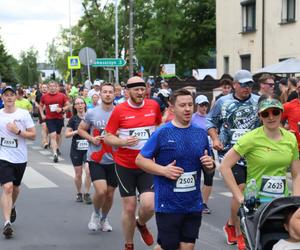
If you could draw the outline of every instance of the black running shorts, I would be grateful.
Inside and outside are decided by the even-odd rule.
[[[56,134],[60,134],[62,129],[64,125],[64,119],[46,119],[46,123],[48,130],[49,134],[54,133],[52,132],[56,132]]]
[[[174,250],[179,249],[180,242],[187,243],[194,243],[198,237],[200,226],[201,226],[202,214],[201,212],[185,213],[158,213],[155,214],[156,218],[156,222],[158,230],[157,243],[165,250]]]
[[[26,168],[27,162],[23,163],[11,163],[7,161],[1,160],[0,161],[0,184],[3,185],[12,181],[15,186],[20,186],[24,173]]]
[[[116,173],[119,185],[119,189],[121,197],[137,196],[136,195],[136,189],[138,190],[139,194],[146,192],[154,192],[153,187],[153,175],[147,173],[140,169],[132,169],[121,166],[117,164],[116,165]]]
[[[79,150],[73,149],[71,146],[70,154],[70,158],[74,167],[78,166],[82,166],[86,161],[87,157],[86,154],[87,156],[87,150]]]
[[[108,186],[115,187],[119,186],[118,185],[118,183],[115,171],[115,164],[100,164],[93,161],[89,161],[89,166],[90,174],[92,182],[99,180],[106,180]]]
[[[238,185],[243,184],[247,183],[246,182],[246,178],[247,176],[246,167],[244,166],[242,166],[238,164],[236,164],[233,168],[232,166],[232,171],[235,179]]]

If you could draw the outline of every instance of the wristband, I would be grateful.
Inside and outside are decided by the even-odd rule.
[[[21,133],[21,129],[20,128],[17,134],[18,135],[22,134]]]

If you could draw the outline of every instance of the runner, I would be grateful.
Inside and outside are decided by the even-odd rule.
[[[28,99],[24,98],[24,90],[20,88],[18,90],[17,88],[16,94],[16,98],[17,98],[15,102],[15,106],[18,108],[24,109],[28,111],[30,113],[32,113],[32,109],[33,109],[32,105]]]
[[[158,230],[158,239],[157,241],[160,246],[155,248],[157,250],[161,249],[170,250],[193,250],[198,236],[201,223],[203,205],[200,187],[201,173],[201,169],[208,172],[215,167],[212,157],[208,156],[209,147],[207,131],[203,129],[190,124],[194,108],[193,96],[188,90],[182,89],[174,92],[170,99],[171,107],[174,111],[175,117],[171,122],[160,127],[150,138],[142,149],[136,160],[137,165],[147,172],[156,175],[154,184],[156,221]]]
[[[196,111],[193,115],[191,120],[191,124],[195,126],[199,127],[205,130],[206,132],[206,118],[207,112],[209,105],[209,101],[205,95],[200,95],[196,97],[195,102],[197,106],[197,110]],[[213,182],[213,178],[215,173],[216,172],[212,171],[209,173],[203,171],[204,179],[204,183],[202,189],[203,204],[203,208],[202,213],[205,214],[210,214],[211,210],[207,206],[210,195],[212,191]],[[210,141],[211,142],[210,138],[209,139],[209,143]],[[211,143],[210,142],[210,147],[211,147]]]
[[[3,233],[6,238],[12,237],[14,231],[11,224],[16,220],[16,213],[15,204],[20,190],[20,186],[27,163],[27,148],[25,139],[29,139],[34,140],[36,134],[33,121],[28,111],[21,109],[15,108],[16,92],[12,87],[7,86],[2,92],[2,97],[4,104],[4,108],[0,110],[0,139],[0,183],[3,191],[1,197],[1,206],[3,211],[4,224]]]
[[[207,129],[213,143],[213,148],[218,151],[219,158],[222,160],[225,154],[236,142],[239,137],[246,132],[259,126],[259,120],[257,114],[257,104],[259,96],[251,94],[254,83],[251,73],[246,70],[240,70],[235,74],[233,86],[235,91],[232,93],[218,99],[207,116]],[[231,214],[229,220],[223,228],[228,244],[238,244],[238,248],[241,250],[245,248],[245,244],[239,226],[239,219],[237,215],[240,204],[236,199],[232,199],[231,204]],[[245,186],[246,176],[245,161],[241,159],[232,170],[240,189],[243,190]]]
[[[136,225],[141,234],[143,241],[149,246],[154,243],[152,235],[148,230],[146,226],[147,221],[153,216],[153,205],[154,201],[153,184],[153,176],[138,168],[135,163],[135,159],[139,152],[154,130],[161,122],[161,115],[158,104],[154,100],[148,99],[144,99],[146,90],[146,86],[144,81],[141,77],[134,76],[129,79],[127,83],[127,87],[129,98],[127,101],[116,106],[108,122],[106,129],[107,134],[105,137],[105,142],[118,148],[114,154],[114,158],[116,163],[116,169],[119,185],[119,189],[122,199],[123,210],[122,217],[122,224],[125,243],[125,250],[134,250],[133,239],[134,233]],[[138,211],[138,219],[134,218],[137,207],[136,188],[139,192],[140,204]],[[119,137],[115,136],[118,131]]]
[[[47,149],[49,145],[49,138],[48,131],[45,120],[43,119],[42,118],[40,107],[40,102],[42,95],[46,94],[48,89],[48,88],[47,84],[43,83],[42,83],[36,93],[35,104],[38,109],[39,124],[40,123],[42,127],[41,133],[42,139],[42,144],[45,149]],[[43,113],[45,114],[45,112],[43,109]]]
[[[263,97],[259,103],[258,109],[258,113],[263,125],[243,135],[231,149],[227,153],[224,158],[220,168],[226,182],[236,200],[242,205],[245,199],[234,178],[231,169],[242,156],[247,160],[247,185],[253,178],[256,182],[257,195],[262,201],[290,195],[289,194],[287,176],[288,170],[291,165],[292,180],[293,182],[293,195],[300,195],[300,167],[298,147],[297,141],[294,135],[290,132],[282,128],[280,123],[283,110],[283,107],[279,100]]]
[[[68,122],[67,127],[65,133],[66,138],[72,137],[72,141],[70,151],[70,157],[75,171],[75,175],[74,180],[77,192],[76,199],[77,202],[82,202],[84,201],[87,205],[92,203],[89,192],[90,190],[91,182],[86,155],[88,147],[88,141],[78,135],[78,127],[81,121],[84,117],[87,108],[83,98],[78,97],[74,99],[73,106],[73,115]],[[85,175],[84,183],[85,185],[85,192],[83,196],[81,191],[82,185],[82,177],[83,169],[84,167]]]
[[[59,148],[60,142],[61,137],[60,136],[62,128],[64,124],[63,112],[67,111],[69,108],[69,103],[67,99],[67,96],[59,92],[58,86],[57,82],[48,82],[48,93],[44,94],[41,98],[40,105],[39,109],[43,120],[46,120],[46,123],[50,136],[51,147],[53,152],[53,160],[56,164],[58,161],[58,154],[60,154]],[[44,105],[45,109],[46,115],[44,115],[43,110]]]
[[[89,146],[87,155],[91,177],[95,191],[93,198],[94,211],[92,213],[91,218],[88,224],[88,228],[93,231],[97,231],[99,228],[103,231],[112,231],[112,227],[109,222],[107,217],[113,203],[114,192],[117,185],[117,178],[114,170],[115,166],[112,155],[112,148],[103,143],[103,135],[104,129],[113,109],[114,91],[114,86],[107,83],[103,83],[100,92],[102,100],[102,103],[93,108],[88,110],[84,120],[80,124],[78,129],[79,135],[89,141]],[[101,209],[102,215],[99,214]]]

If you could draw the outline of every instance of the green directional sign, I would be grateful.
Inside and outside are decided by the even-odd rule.
[[[120,58],[97,58],[95,62],[92,66],[95,67],[122,67],[126,65],[126,61],[124,59]]]

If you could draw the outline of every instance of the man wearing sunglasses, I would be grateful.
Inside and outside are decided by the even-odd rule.
[[[274,78],[272,75],[268,74],[263,74],[259,79],[258,81],[260,85],[260,89],[257,94],[260,96],[264,95],[269,96],[273,96],[274,94],[275,85]]]
[[[235,75],[233,84],[234,92],[218,99],[207,116],[207,126],[208,132],[213,142],[213,148],[218,151],[219,159],[222,160],[226,152],[228,152],[240,137],[247,132],[259,126],[259,120],[257,114],[257,105],[259,96],[252,94],[252,88],[254,84],[251,73],[246,70],[239,70]],[[238,249],[240,250],[245,249],[245,244],[239,226],[239,221],[237,216],[238,210],[240,205],[237,200],[232,199],[231,204],[231,214],[229,219],[224,228],[223,227],[228,244],[238,244]],[[241,191],[244,189],[246,180],[246,168],[244,159],[240,159],[232,169],[233,174],[238,185]]]

